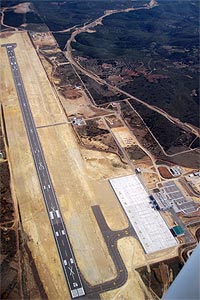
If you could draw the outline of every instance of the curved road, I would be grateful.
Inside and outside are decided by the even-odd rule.
[[[117,273],[117,277],[112,280],[97,285],[91,286],[83,277],[82,279],[86,292],[87,296],[94,297],[89,299],[98,299],[97,296],[98,294],[118,288],[125,284],[128,277],[128,273],[117,246],[117,241],[123,237],[132,236],[136,237],[136,234],[131,224],[124,230],[113,231],[109,228],[100,208],[98,204],[92,207],[92,209],[106,244],[108,248],[109,253],[114,263]],[[86,296],[84,299],[88,299]]]
[[[115,92],[120,93],[142,104],[151,110],[155,111],[160,114],[171,122],[175,124],[186,131],[192,133],[198,137],[200,136],[200,129],[188,123],[181,122],[178,118],[174,117],[163,110],[157,106],[151,105],[117,87],[109,83],[97,75],[83,67],[80,63],[75,60],[72,54],[71,42],[75,41],[75,37],[79,34],[85,32],[94,27],[100,24],[102,24],[102,20],[106,17],[120,12],[127,12],[136,10],[147,9],[151,9],[159,4],[155,0],[151,0],[148,6],[142,6],[138,8],[132,8],[121,10],[108,11],[102,16],[88,24],[82,27],[77,29],[72,33],[65,46],[66,51],[65,55],[69,62],[73,65],[80,71],[87,76],[91,78],[100,84],[103,84],[107,86]],[[94,102],[93,104],[97,106]]]

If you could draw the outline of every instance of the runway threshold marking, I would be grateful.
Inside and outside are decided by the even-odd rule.
[[[17,45],[14,43],[10,44],[5,44],[0,46],[6,47],[7,52],[13,77],[18,98],[24,122],[30,146],[33,158],[38,176],[46,207],[49,219],[52,229],[57,248],[64,273],[72,298],[77,298],[85,295],[85,291],[80,277],[78,269],[70,242],[62,216],[60,210],[57,198],[55,193],[41,145],[32,114],[31,109],[29,104],[21,75],[16,58],[14,49]],[[56,233],[61,229],[63,234],[61,240]],[[70,271],[66,264],[67,261],[71,262]]]

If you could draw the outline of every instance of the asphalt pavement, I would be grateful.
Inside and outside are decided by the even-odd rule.
[[[186,226],[181,220],[173,209],[174,208],[171,208],[167,211],[169,211],[173,219],[176,223],[178,225],[182,227],[184,231],[184,235],[185,241],[186,244],[195,242],[195,240],[191,233],[189,231],[186,227]]]
[[[80,277],[77,265],[63,219],[61,213],[50,175],[48,169],[43,152],[30,107],[17,61],[14,50],[17,45],[14,43],[1,45],[6,48],[15,85],[26,130],[32,154],[37,172],[46,207],[49,219],[52,229],[57,248],[64,273],[72,298],[77,298],[85,295],[85,291]]]

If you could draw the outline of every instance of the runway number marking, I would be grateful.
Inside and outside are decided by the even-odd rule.
[[[44,167],[42,163],[43,162],[39,162],[39,169],[42,170],[44,169]]]
[[[76,298],[85,295],[85,293],[76,263],[76,261],[73,256],[73,251],[70,245],[70,241],[67,233],[59,207],[58,201],[53,188],[53,185],[41,146],[40,140],[36,129],[34,120],[28,100],[21,74],[15,55],[14,49],[17,45],[13,43],[11,44],[4,44],[0,47],[6,47],[10,66],[12,73],[19,102],[29,142],[37,173],[47,210],[48,215],[52,228],[57,248],[63,268],[64,273],[72,298]]]

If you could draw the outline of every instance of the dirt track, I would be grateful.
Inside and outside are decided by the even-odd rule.
[[[100,24],[102,24],[102,20],[107,16],[117,13],[122,12],[126,12],[134,10],[147,9],[152,9],[156,6],[158,5],[156,1],[152,0],[151,0],[148,6],[143,6],[139,8],[133,8],[122,10],[111,11],[107,12],[102,16],[94,21],[82,27],[75,30],[72,34],[65,47],[66,51],[66,56],[69,61],[73,65],[84,74],[101,84],[105,85],[115,92],[119,92],[119,93],[124,95],[129,98],[134,100],[139,103],[140,103],[145,106],[151,110],[155,111],[160,114],[166,118],[171,122],[177,125],[181,128],[182,128],[188,132],[195,134],[198,137],[200,137],[200,131],[197,127],[193,126],[190,124],[181,122],[178,118],[176,118],[169,114],[165,111],[160,108],[153,105],[151,105],[122,90],[116,86],[114,86],[110,84],[105,80],[104,80],[97,75],[90,71],[86,69],[78,62],[73,58],[71,43],[75,41],[76,40],[76,36],[81,33],[86,32],[92,28]],[[160,146],[166,156],[167,155],[161,145]],[[94,104],[95,106],[95,102],[93,100]]]

